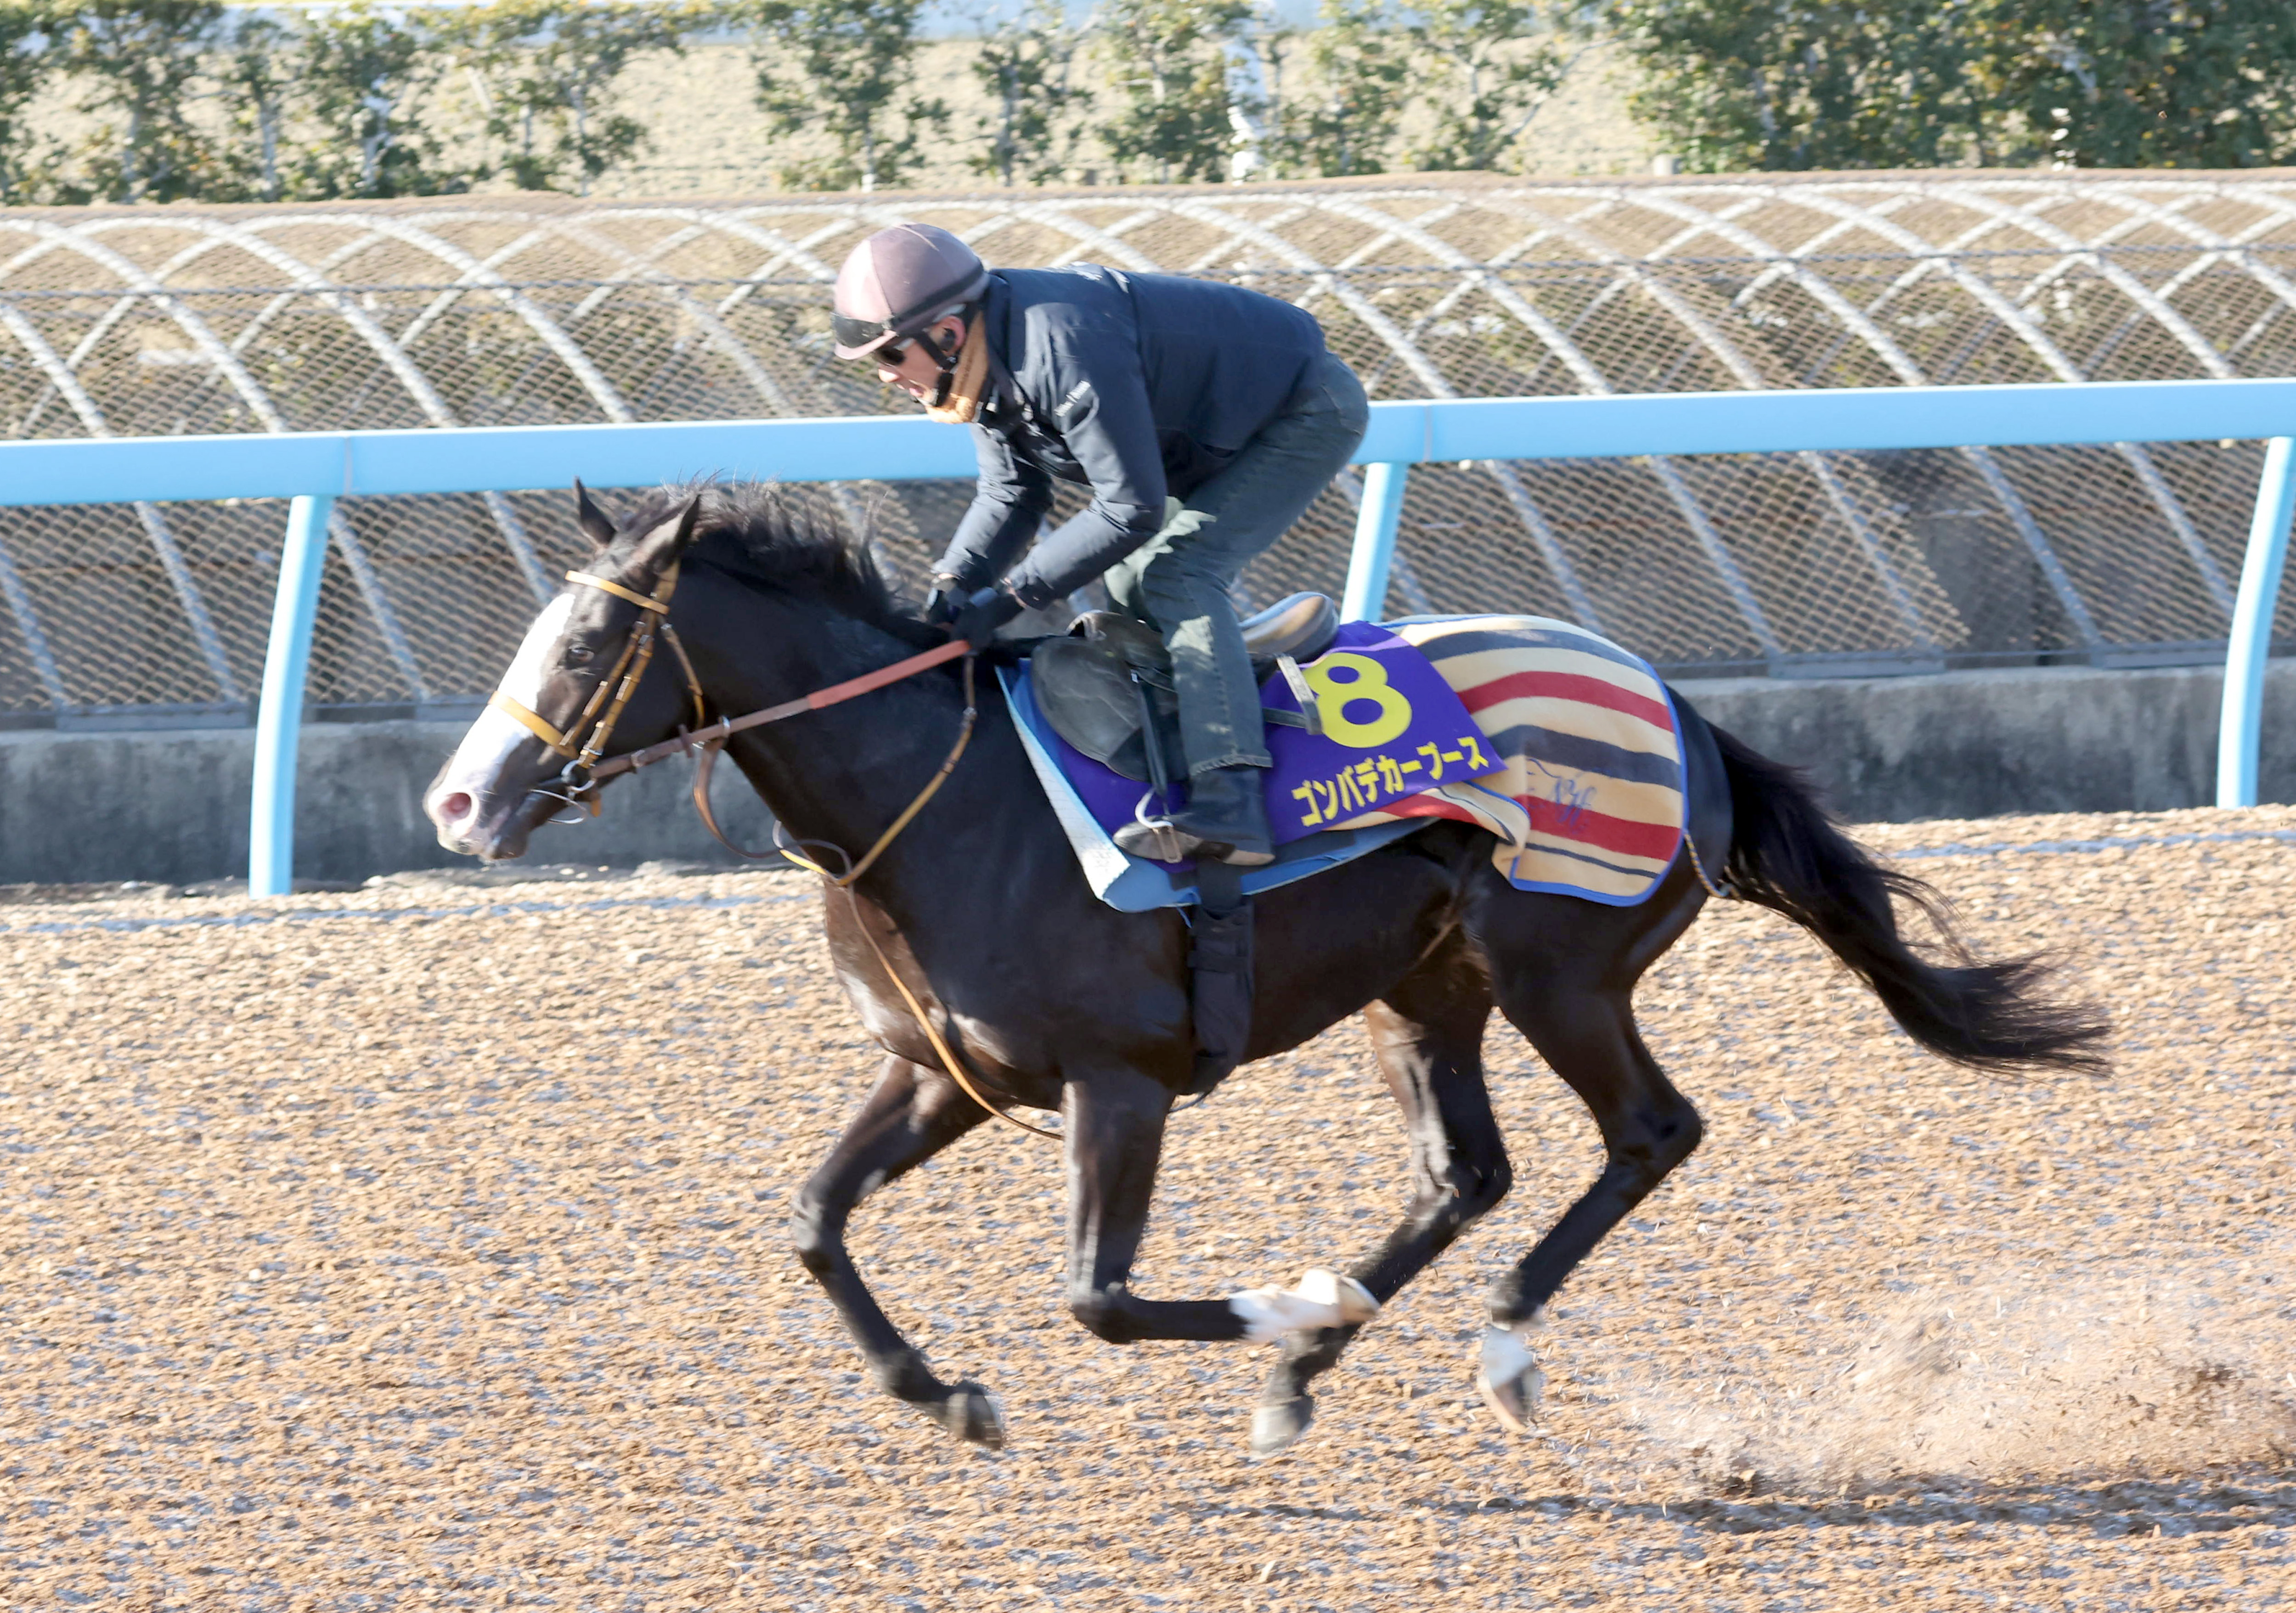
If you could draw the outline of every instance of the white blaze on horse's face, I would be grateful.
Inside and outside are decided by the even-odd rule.
[[[471,831],[488,815],[503,769],[521,745],[538,743],[529,729],[490,703],[475,721],[425,796],[424,811],[437,827],[439,842],[450,850],[467,853],[477,848],[468,842]],[[543,684],[555,667],[575,598],[570,592],[554,600],[536,618],[499,685],[499,692],[531,710],[538,708]]]

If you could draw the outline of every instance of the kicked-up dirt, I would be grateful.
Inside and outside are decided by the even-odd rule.
[[[2120,1036],[2111,1077],[2020,1080],[1971,1076],[1920,1055],[1811,941],[1756,909],[1712,907],[1641,993],[1648,1038],[1710,1122],[1706,1145],[1575,1277],[1543,1339],[1551,1393],[1537,1435],[1506,1437],[1473,1397],[1466,1363],[1486,1282],[1526,1249],[1597,1167],[1587,1115],[1503,1023],[1488,1037],[1492,1085],[1519,1166],[1515,1194],[1373,1325],[1322,1391],[1317,1429],[1282,1460],[1247,1463],[1244,1435],[1267,1355],[1249,1346],[1104,1346],[1063,1311],[1057,1149],[992,1126],[862,1209],[853,1241],[865,1273],[945,1376],[973,1376],[1001,1393],[1013,1443],[997,1456],[965,1449],[873,1389],[786,1242],[786,1204],[872,1078],[876,1060],[828,976],[809,878],[751,872],[484,885],[415,878],[276,902],[135,892],[0,905],[0,1606],[20,1609],[2267,1609],[2296,1603],[2296,995],[2289,964],[2296,812],[1894,825],[1868,831],[1948,891],[1985,949],[2063,948],[2068,986],[2109,1003]],[[1403,1194],[1402,1138],[1353,1026],[1244,1074],[1177,1121],[1141,1284],[1160,1297],[1209,1296],[1349,1258],[1384,1231]]]

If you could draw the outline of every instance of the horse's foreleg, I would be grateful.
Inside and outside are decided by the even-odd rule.
[[[1115,1067],[1076,1077],[1066,1086],[1065,1144],[1069,1183],[1068,1291],[1071,1314],[1095,1336],[1118,1344],[1144,1339],[1225,1340],[1244,1337],[1248,1322],[1228,1301],[1154,1301],[1140,1298],[1128,1290],[1129,1274],[1147,1221],[1172,1094],[1165,1086],[1136,1070]]]
[[[930,1158],[985,1119],[987,1114],[943,1074],[889,1056],[879,1081],[826,1159],[800,1191],[792,1213],[792,1231],[800,1257],[832,1301],[881,1387],[904,1401],[918,1405],[954,1434],[995,1449],[1004,1444],[1002,1416],[988,1392],[972,1383],[943,1384],[884,1314],[857,1270],[843,1240],[850,1212],[869,1194]]]
[[[1350,1274],[1383,1305],[1509,1191],[1512,1172],[1484,1081],[1480,1047],[1491,1002],[1480,968],[1464,964],[1456,948],[1447,948],[1365,1013],[1382,1076],[1404,1112],[1409,1139],[1412,1194],[1402,1220],[1376,1251],[1350,1267]],[[1287,1334],[1282,1355],[1270,1374],[1253,1417],[1252,1453],[1268,1456],[1305,1434],[1313,1418],[1312,1380],[1332,1367],[1361,1323]]]

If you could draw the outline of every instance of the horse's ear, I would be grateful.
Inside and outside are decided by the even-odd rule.
[[[629,558],[630,569],[644,576],[653,577],[678,558],[693,537],[702,498],[695,493],[675,518],[666,520],[640,537],[633,546]]]
[[[578,504],[578,520],[581,531],[601,553],[612,544],[616,536],[613,522],[592,498],[583,482],[577,477],[573,484]]]

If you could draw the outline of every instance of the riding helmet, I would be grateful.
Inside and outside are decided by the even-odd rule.
[[[835,285],[832,322],[835,356],[845,361],[865,357],[890,343],[915,335],[939,318],[980,299],[988,274],[977,253],[952,233],[931,225],[902,224],[876,232],[856,247],[844,262]]]

